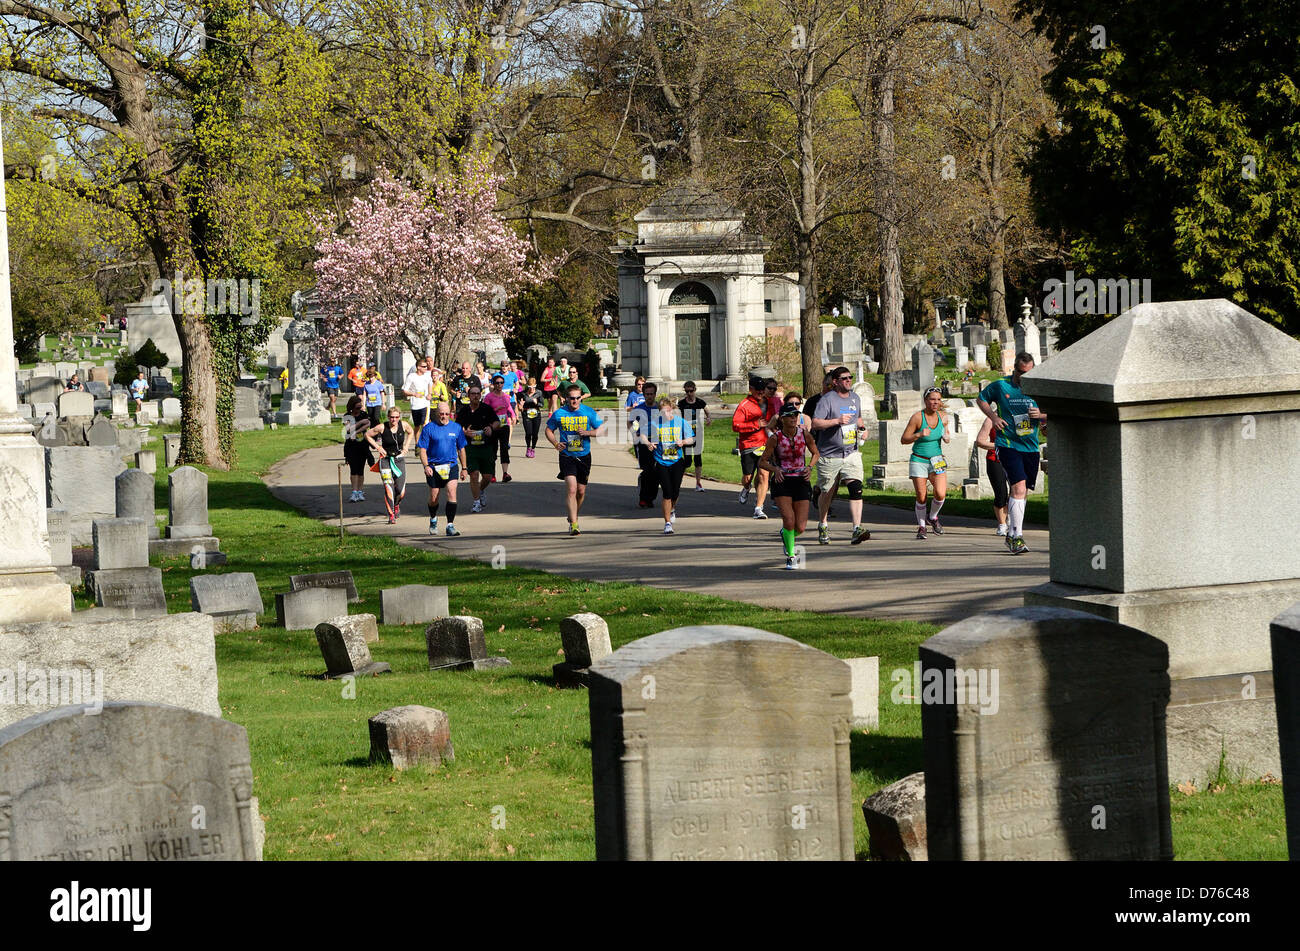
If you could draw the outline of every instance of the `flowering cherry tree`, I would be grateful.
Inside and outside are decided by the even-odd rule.
[[[505,333],[508,328],[503,309],[507,299],[525,287],[550,277],[551,262],[527,263],[528,245],[494,212],[499,182],[483,162],[471,163],[462,177],[439,180],[432,198],[383,172],[366,194],[351,201],[346,234],[331,233],[318,244],[319,258],[315,263],[318,302],[325,319],[322,343],[326,353],[365,352],[373,342],[382,348],[405,346],[419,356],[431,351],[441,360],[459,350],[468,335]]]

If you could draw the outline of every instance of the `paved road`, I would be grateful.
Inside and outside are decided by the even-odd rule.
[[[872,540],[850,547],[847,502],[838,499],[832,520],[833,544],[819,547],[814,529],[800,538],[806,550],[806,571],[785,572],[777,513],[764,522],[752,519],[753,504],[739,505],[735,486],[706,482],[706,492],[696,493],[689,474],[679,504],[675,536],[663,536],[660,511],[636,508],[636,460],[623,448],[593,445],[592,483],[580,520],[582,536],[568,538],[562,481],[557,480],[556,453],[544,440],[533,460],[512,449],[511,482],[490,487],[487,512],[471,514],[469,486],[462,483],[457,527],[464,533],[455,539],[427,534],[427,492],[421,479],[413,478],[398,523],[388,526],[377,476],[367,473],[366,502],[343,505],[346,530],[359,534],[388,534],[405,544],[466,558],[492,559],[494,546],[503,545],[508,563],[586,579],[625,581],[710,594],[765,606],[892,619],[951,622],[981,611],[1021,606],[1023,590],[1048,580],[1047,530],[1027,528],[1028,554],[1010,556],[989,521],[944,516],[945,535],[917,542],[912,512],[883,506],[865,506],[864,519],[872,531]],[[265,480],[275,496],[319,520],[339,519],[337,470],[342,448],[324,447],[293,454],[274,466]],[[418,460],[408,460],[408,472],[418,477]]]

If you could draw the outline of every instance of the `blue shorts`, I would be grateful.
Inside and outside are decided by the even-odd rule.
[[[1040,463],[1040,454],[1036,452],[1030,453],[998,445],[997,450],[998,458],[1005,472],[1008,484],[1012,486],[1021,481],[1025,482],[1027,489],[1034,489]]]

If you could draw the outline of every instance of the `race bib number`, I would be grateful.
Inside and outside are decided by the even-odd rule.
[[[661,445],[661,454],[663,459],[668,460],[676,460],[679,456],[679,447],[675,445]]]
[[[483,431],[474,431],[470,437],[470,442],[475,445],[482,445],[484,441]]]
[[[1033,428],[1033,420],[1027,415],[1013,415],[1013,423],[1015,427],[1015,432],[1017,436],[1028,436],[1032,434]]]
[[[855,448],[857,444],[858,431],[856,423],[841,426],[842,439],[846,448]]]
[[[504,425],[507,421],[507,415],[503,414],[498,414],[498,419],[500,423]]]
[[[434,466],[434,470],[440,479],[447,480],[450,478],[450,474],[451,464],[440,464]]]
[[[571,451],[580,451],[582,447],[582,437],[575,435],[571,435],[567,438],[566,447]]]
[[[945,473],[948,466],[946,459],[942,455],[938,456],[932,457],[930,461],[934,474],[940,474]]]
[[[527,418],[534,419],[538,417],[538,410],[533,408],[526,409]]]

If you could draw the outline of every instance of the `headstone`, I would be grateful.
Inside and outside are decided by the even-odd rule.
[[[136,468],[148,474],[155,474],[157,469],[156,460],[156,454],[154,450],[138,450],[135,455]]]
[[[118,420],[129,418],[129,399],[128,394],[124,391],[116,390],[111,393],[111,414],[113,419]]]
[[[98,519],[93,524],[94,556],[94,570],[137,568],[148,566],[147,522],[143,518],[119,517],[111,519]]]
[[[95,397],[89,391],[72,391],[63,393],[57,397],[58,412],[59,418],[84,417],[94,416],[94,407]]]
[[[1017,352],[1029,352],[1034,358],[1036,363],[1042,362],[1042,355],[1040,351],[1040,336],[1039,329],[1031,320],[1020,320],[1016,325],[1014,330],[1015,338],[1015,348]]]
[[[148,566],[148,541],[145,521],[139,519],[98,519],[94,523],[95,569],[85,574],[86,595],[93,598],[98,607],[112,609],[113,617],[140,618],[167,615],[167,609],[160,568]]]
[[[563,663],[553,665],[553,675],[559,687],[587,686],[589,681],[589,667],[596,661],[612,652],[607,622],[598,615],[593,613],[581,613],[560,620],[561,640],[565,658]]]
[[[181,438],[180,434],[169,434],[164,435],[164,446],[165,466],[169,469],[175,467],[179,460],[181,442]]]
[[[115,476],[123,470],[124,465],[115,447],[81,447],[65,446],[45,448],[47,495],[47,507],[65,509],[69,513],[71,538],[73,546],[86,546],[92,543],[92,524],[95,519],[116,517]]]
[[[362,600],[359,596],[351,570],[334,571],[308,574],[290,575],[290,591],[300,591],[312,588],[341,588],[345,590],[347,600],[351,603],[358,603]]]
[[[46,511],[46,522],[51,554],[51,564],[57,567],[72,565],[72,546],[69,528],[69,519],[66,510],[51,508]]]
[[[195,574],[190,580],[192,610],[213,617],[216,623],[216,633],[250,630],[257,628],[258,618],[265,610],[255,575],[249,572],[234,572],[225,574]]]
[[[918,390],[895,390],[889,394],[888,408],[895,418],[905,422],[910,419],[913,414],[921,410],[923,406],[923,393]]]
[[[85,429],[85,435],[88,446],[109,446],[116,447],[118,443],[118,430],[110,421],[102,416],[97,416]]]
[[[63,392],[63,382],[55,376],[35,376],[27,383],[26,401],[34,405],[40,403],[56,403]]]
[[[976,344],[973,348],[973,361],[977,370],[984,370],[988,369],[987,356],[987,347],[983,344]]]
[[[414,584],[381,590],[381,623],[388,625],[427,624],[436,618],[449,616],[448,592],[446,587]]]
[[[161,400],[161,417],[164,423],[172,423],[181,421],[181,404],[180,400],[174,397],[167,397]]]
[[[928,861],[926,823],[925,774],[918,771],[882,789],[864,801],[862,808],[869,835],[869,857],[875,861]]]
[[[261,417],[259,409],[259,399],[256,390],[250,387],[236,386],[234,393],[234,419],[233,426],[236,431],[248,431],[264,429],[265,425]]]
[[[79,373],[79,368],[74,362],[70,362],[66,361],[60,361],[55,364],[56,375],[65,382],[75,373]]]
[[[913,385],[909,388],[923,392],[928,388],[934,385],[934,351],[928,343],[922,342],[912,350],[912,379]]]
[[[417,705],[407,705],[386,710],[369,719],[370,759],[372,763],[391,763],[394,768],[400,770],[419,765],[434,767],[454,761],[454,750],[450,735],[449,718],[444,711]]]
[[[601,860],[735,860],[739,859],[852,860],[854,856],[849,753],[851,708],[849,668],[842,661],[790,639],[751,628],[724,626],[681,627],[635,641],[596,662],[591,669],[589,697],[597,858]]]
[[[346,615],[347,609],[346,593],[340,588],[310,588],[276,595],[277,625],[287,630],[314,629],[323,621]]]
[[[367,630],[375,632],[375,619],[373,615],[365,614],[351,617],[344,615],[323,621],[315,626],[315,635],[327,668],[326,678],[331,679],[347,676],[369,676],[391,672],[391,666],[386,663],[373,661],[368,647]]]
[[[1014,372],[1015,354],[1013,350],[1009,347],[1005,347],[1000,351],[1001,371],[1004,375],[1010,375]]]
[[[182,466],[169,473],[168,481],[169,495],[169,517],[165,536],[170,539],[186,539],[212,536],[212,527],[208,520],[208,476],[192,466]]]
[[[112,378],[109,368],[104,366],[93,366],[90,370],[90,381],[98,383],[109,384]]]
[[[970,361],[970,351],[965,345],[960,345],[955,348],[955,368],[964,371],[967,365]]]
[[[145,405],[137,410],[135,418],[137,425],[142,426],[149,426],[154,424],[158,421],[152,405],[146,403]],[[177,443],[177,449],[179,449],[179,443]]]
[[[459,671],[477,670],[509,665],[505,658],[487,657],[482,619],[468,616],[450,616],[436,619],[426,630],[426,646],[429,669],[447,669]]]
[[[282,399],[280,409],[276,416],[276,422],[282,425],[314,424],[321,425],[330,423],[330,414],[328,408],[322,405],[316,349],[317,343],[317,334],[313,323],[308,320],[295,320],[285,329],[284,338],[289,348],[289,385]]]
[[[248,738],[243,726],[190,710],[142,702],[111,702],[92,716],[93,706],[76,705],[33,716],[0,731],[0,788],[5,792],[5,858],[16,861],[249,861],[259,859]],[[202,801],[203,824],[195,825],[195,804]]]
[[[851,670],[851,680],[852,726],[856,729],[876,730],[879,726],[879,657],[859,657],[844,660]]]
[[[1156,860],[1173,858],[1165,742],[1165,707],[1169,699],[1168,650],[1162,642],[1142,632],[1080,612],[1051,608],[1021,608],[975,616],[948,628],[923,643],[910,691],[894,689],[921,703],[926,789],[928,847],[931,860]]]
[[[1272,620],[1270,627],[1271,652],[1283,797],[1289,858],[1293,861],[1300,860],[1300,604],[1289,608]]]

